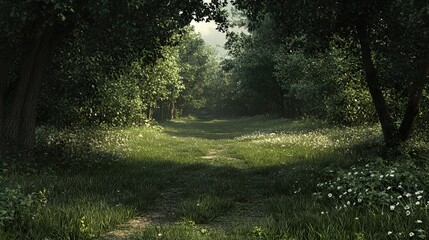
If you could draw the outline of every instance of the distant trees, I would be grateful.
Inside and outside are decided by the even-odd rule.
[[[53,54],[64,41],[69,45],[69,49],[84,49],[85,56],[92,56],[99,65],[97,67],[109,74],[117,74],[122,67],[129,65],[135,58],[144,57],[148,62],[156,59],[162,46],[169,44],[172,34],[189,23],[193,19],[201,20],[205,17],[221,21],[220,1],[205,3],[201,0],[181,1],[154,0],[128,1],[88,1],[80,0],[60,1],[54,0],[38,1],[34,0],[24,1],[0,0],[0,57],[1,61],[0,74],[0,135],[1,149],[2,153],[15,152],[31,152],[35,141],[35,130],[38,98],[45,74],[45,70],[52,58]],[[85,75],[83,79],[73,79],[79,82],[88,78]],[[67,57],[57,53],[55,55],[67,59]],[[86,58],[84,62],[92,59]]]
[[[152,118],[163,121],[173,118],[183,113],[189,113],[205,106],[206,100],[206,85],[212,81],[219,66],[215,53],[190,26],[172,35],[170,46],[161,47],[158,58],[150,61],[144,56],[135,58],[130,63],[118,68],[113,61],[98,52],[91,52],[86,49],[73,50],[66,47],[59,52],[60,56],[54,60],[53,68],[44,85],[41,97],[39,123],[60,126],[69,126],[73,125],[82,126],[97,125],[120,126],[134,124],[141,124]],[[67,58],[61,58],[64,54]]]
[[[177,47],[168,47],[163,49],[162,53],[163,57],[159,59],[152,65],[145,66],[145,67],[141,73],[143,78],[139,79],[140,83],[141,99],[144,104],[146,104],[146,118],[151,119],[155,109],[159,107],[158,116],[159,120],[165,121],[163,120],[174,118],[176,110],[176,104],[177,100],[185,88],[182,78],[179,74],[180,73],[179,62],[179,52]]]
[[[184,115],[197,112],[201,110],[207,106],[207,101],[209,93],[207,91],[208,85],[216,80],[218,71],[220,71],[219,60],[215,49],[206,44],[202,38],[191,29],[182,37],[182,42],[179,47],[179,59],[180,75],[185,86],[177,101],[177,107],[180,113]]]
[[[363,77],[382,128],[386,145],[395,146],[409,138],[413,123],[419,113],[419,107],[424,88],[428,83],[429,57],[429,1],[340,1],[336,0],[326,1],[275,1],[269,0],[259,1],[235,0],[234,4],[246,14],[249,19],[249,26],[252,31],[259,28],[267,15],[272,18],[277,31],[276,35],[287,48],[283,57],[291,60],[282,62],[282,58],[278,59],[282,64],[293,64],[297,49],[302,52],[305,59],[311,59],[322,55],[335,53],[340,55],[340,59],[334,65],[340,68],[337,73],[352,74],[348,76],[343,75],[344,80],[356,83],[360,86],[349,85],[346,89],[352,90],[351,95],[356,94],[356,100],[365,99],[366,93],[362,92],[358,78],[359,71],[363,73]],[[294,69],[282,70],[278,65],[278,74],[285,76]],[[361,113],[370,114],[367,104],[363,102]],[[333,52],[333,47],[341,47],[340,51]],[[339,46],[334,43],[339,39],[343,43]],[[345,111],[346,104],[339,108]],[[309,71],[304,66],[300,70]],[[300,38],[304,41],[295,41]],[[310,82],[306,81],[307,88]],[[344,66],[349,68],[346,72]],[[313,62],[317,65],[317,59]]]
[[[245,114],[263,114],[268,113],[288,117],[313,117],[328,120],[332,122],[344,124],[357,124],[374,121],[375,112],[365,85],[362,72],[358,66],[360,61],[353,55],[347,54],[347,47],[342,39],[337,38],[322,52],[314,53],[307,51],[308,39],[304,36],[297,36],[287,42],[282,41],[280,31],[270,15],[266,15],[259,25],[250,30],[250,35],[236,34],[229,37],[228,44],[231,58],[227,60],[230,68],[225,71],[230,72],[230,79],[236,83],[236,93],[233,100],[238,107],[237,111],[241,111]]]
[[[226,22],[222,8],[227,2],[218,0],[207,3],[201,0],[181,1],[162,0],[114,1],[57,0],[27,1],[0,0],[0,150],[3,154],[32,151],[35,139],[36,117],[43,123],[64,125],[101,124],[116,125],[137,124],[153,116],[162,120],[204,109],[209,109],[224,113],[228,111],[243,114],[260,114],[267,113],[293,117],[310,116],[344,124],[359,124],[378,120],[381,124],[386,145],[396,146],[410,137],[413,124],[420,113],[421,97],[426,97],[425,88],[429,80],[429,1],[361,1],[341,0],[315,1],[233,0],[234,5],[245,15],[250,34],[229,34],[228,46],[229,57],[221,62],[215,56],[214,50],[206,46],[201,38],[186,26],[193,20],[217,20],[222,28]]]
[[[234,34],[230,36],[227,45],[232,61],[229,62],[231,75],[233,81],[237,82],[237,96],[235,96],[236,104],[241,106],[236,110],[245,114],[260,114],[265,113],[278,114],[282,114],[283,108],[283,89],[281,88],[274,75],[275,68],[274,55],[280,47],[280,40],[274,32],[274,25],[268,20],[261,22],[262,26],[251,31],[252,35],[240,34]]]

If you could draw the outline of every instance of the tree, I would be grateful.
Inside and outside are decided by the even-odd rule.
[[[245,110],[244,114],[267,114],[284,115],[284,111],[283,90],[280,86],[274,75],[275,69],[274,55],[278,50],[280,46],[280,40],[274,32],[273,21],[268,17],[263,19],[260,26],[250,30],[250,34],[229,34],[227,45],[231,61],[231,76],[238,85],[237,91],[240,96],[242,104],[241,108]]]
[[[330,122],[345,125],[350,125],[372,123],[376,121],[376,116],[369,92],[366,86],[362,71],[359,66],[359,58],[355,57],[354,54],[348,54],[351,50],[345,45],[346,41],[338,39],[331,43],[332,45],[325,53],[311,54],[305,52],[300,45],[308,40],[304,37],[295,40],[294,44],[284,45],[277,53],[275,57],[276,78],[284,92],[284,98],[286,109],[289,115],[300,117],[311,117],[326,120]]]
[[[145,67],[141,71],[143,77],[140,80],[141,100],[146,104],[147,118],[151,119],[155,108],[160,107],[159,115],[159,120],[164,121],[173,117],[171,113],[175,111],[175,106],[177,99],[184,88],[185,88],[181,77],[179,74],[178,57],[179,53],[177,47],[165,47],[162,52],[163,58],[158,59],[155,63]],[[165,112],[166,105],[169,105],[169,117]]]
[[[182,78],[185,88],[178,99],[178,109],[185,115],[202,109],[206,105],[207,99],[206,93],[207,85],[215,79],[216,73],[219,68],[219,64],[216,51],[210,46],[206,44],[199,34],[196,34],[193,27],[188,29],[186,33],[182,37],[179,49],[179,57],[180,75]]]
[[[422,92],[428,81],[429,67],[429,20],[428,1],[353,1],[349,0],[309,1],[300,1],[296,0],[282,1],[265,0],[263,1],[235,0],[234,3],[238,8],[243,10],[249,18],[251,28],[257,25],[264,13],[271,13],[277,25],[283,32],[283,39],[287,40],[294,36],[305,35],[309,38],[308,51],[324,51],[333,37],[337,35],[349,40],[350,45],[359,45],[361,60],[366,82],[381,125],[386,146],[393,147],[407,140],[410,136],[412,125],[418,113]],[[400,81],[408,93],[406,106],[400,120],[394,118],[388,105],[383,91],[388,87],[387,80],[381,78],[381,70],[390,68],[386,65],[377,65],[383,63],[382,57],[392,69],[399,68],[405,70],[404,79],[394,79],[395,83]],[[397,58],[405,60],[398,66]]]
[[[59,1],[55,0],[0,0],[0,40],[1,44],[0,53],[1,64],[0,73],[0,140],[3,153],[31,152],[35,142],[35,130],[37,111],[37,102],[46,67],[58,45],[70,36],[76,29],[83,28],[92,33],[100,43],[104,43],[105,49],[111,51],[119,59],[130,59],[126,55],[132,54],[143,55],[150,58],[156,58],[159,48],[167,43],[174,31],[190,23],[191,19],[202,20],[206,17],[222,22],[222,11],[220,7],[224,4],[219,1],[205,3],[201,0],[180,1],[160,0],[149,0],[131,1],[119,0],[115,1],[97,0],[92,1],[78,0]],[[122,44],[116,45],[108,43],[117,43],[120,38]]]

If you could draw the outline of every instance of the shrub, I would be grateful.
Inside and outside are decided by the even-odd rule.
[[[425,169],[418,166],[410,160],[404,160],[400,162],[386,162],[380,159],[375,160],[363,166],[355,166],[348,170],[344,169],[337,170],[331,169],[327,169],[327,173],[330,175],[331,179],[327,181],[317,184],[319,191],[313,194],[320,200],[331,201],[335,204],[335,208],[339,210],[354,207],[366,207],[371,206],[386,209],[389,211],[402,213],[408,217],[414,211],[428,208],[429,202],[425,202],[428,198],[427,184],[429,175]]]
[[[76,171],[100,169],[108,166],[120,158],[120,152],[111,148],[118,147],[123,147],[128,140],[128,135],[112,131],[97,129],[76,129],[72,130],[68,129],[59,130],[54,128],[40,127],[37,131],[38,144],[36,149],[39,162],[44,162],[50,166],[69,171]]]
[[[7,188],[0,190],[0,229],[4,230],[9,229],[26,229],[31,222],[36,221],[42,208],[46,205],[47,201],[46,196],[46,190],[41,191],[36,193],[25,194],[19,186],[13,189]]]

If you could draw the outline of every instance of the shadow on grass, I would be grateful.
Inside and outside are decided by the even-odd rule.
[[[304,133],[330,128],[326,123],[319,123],[307,121],[288,120],[264,116],[258,116],[256,117],[228,118],[220,119],[208,119],[206,118],[197,120],[177,121],[171,121],[164,124],[166,133],[172,136],[181,137],[190,137],[215,140],[232,139],[248,134],[254,134],[258,132],[268,132],[297,133],[297,132]]]
[[[317,182],[325,177],[323,169],[326,165],[333,164],[330,159],[341,159],[341,154],[336,153],[318,154],[313,157],[291,161],[286,164],[273,164],[268,166],[240,168],[229,165],[217,165],[206,162],[197,162],[185,163],[163,156],[158,158],[144,157],[132,158],[122,155],[93,149],[90,145],[86,145],[77,137],[69,140],[68,135],[50,147],[39,149],[40,162],[45,162],[36,172],[11,172],[1,185],[12,186],[21,185],[26,192],[37,192],[44,188],[48,190],[48,205],[43,219],[37,229],[26,230],[30,233],[57,239],[90,239],[92,235],[98,235],[136,215],[147,216],[164,215],[163,221],[170,223],[186,217],[196,216],[200,222],[215,220],[219,215],[245,204],[253,206],[252,210],[268,214],[265,210],[265,206],[259,204],[274,196],[301,196],[305,199],[311,199]],[[165,124],[165,132],[171,136],[219,140],[230,139],[257,131],[290,133],[315,131],[321,127],[317,124],[260,117],[233,119],[175,122]],[[213,205],[205,208],[207,212],[201,212],[198,207],[201,202]],[[17,238],[40,239],[36,236],[26,236],[21,235]]]
[[[63,165],[58,162],[50,162],[33,173],[14,172],[4,181],[3,185],[8,186],[21,185],[27,192],[38,191],[45,188],[49,191],[48,200],[50,204],[61,206],[67,205],[77,207],[81,204],[101,202],[106,203],[110,206],[118,206],[122,205],[142,213],[153,210],[162,198],[164,193],[172,189],[178,189],[177,194],[168,197],[178,204],[185,199],[196,198],[205,195],[211,195],[221,197],[228,197],[240,202],[250,202],[258,198],[263,198],[278,194],[290,194],[299,188],[311,189],[314,178],[308,176],[317,174],[317,169],[310,167],[310,163],[305,161],[282,165],[276,165],[243,169],[230,166],[218,166],[202,163],[179,163],[165,159],[143,159],[136,160],[109,154],[104,152],[94,152],[77,162],[70,165]],[[91,161],[91,159],[99,159],[93,164],[84,161]],[[103,167],[93,167],[99,163]],[[300,182],[295,182],[297,178]]]
[[[205,139],[217,140],[228,139],[232,139],[246,133],[247,127],[236,124],[234,120],[223,119],[223,120],[214,120],[197,121],[177,122],[173,121],[165,124],[165,132],[170,135],[178,137],[191,137]]]

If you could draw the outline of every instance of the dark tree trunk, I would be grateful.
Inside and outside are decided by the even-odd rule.
[[[160,105],[160,109],[159,112],[160,116],[159,117],[161,122],[164,122],[166,120],[165,115],[165,104],[163,101]]]
[[[408,102],[406,110],[400,126],[399,131],[401,141],[407,141],[409,138],[412,130],[412,126],[419,112],[420,104],[423,91],[426,84],[429,71],[429,57],[428,55],[422,64],[421,68],[422,70],[420,74],[419,74],[418,78],[413,81],[409,89]]]
[[[372,99],[374,105],[381,125],[385,143],[387,147],[393,147],[399,144],[399,139],[398,132],[393,119],[390,114],[378,80],[375,66],[372,57],[370,45],[370,38],[368,34],[367,25],[363,23],[357,26],[357,34],[360,42],[361,48],[361,52],[363,67],[365,73],[365,77]]]
[[[10,93],[7,109],[5,115],[4,123],[1,134],[2,138],[6,145],[8,154],[12,154],[23,153],[31,155],[35,144],[35,131],[37,112],[37,101],[41,86],[44,72],[47,64],[55,47],[56,43],[52,29],[41,28],[35,35],[35,37],[28,42],[26,52],[22,55],[18,71],[18,78]]]
[[[3,53],[0,53],[0,134],[3,133],[6,115],[6,93],[8,84],[8,80],[9,64],[10,64],[5,52],[1,52]],[[0,150],[2,150],[4,146],[4,142],[0,135]]]
[[[283,89],[280,87],[279,86],[280,91],[279,92],[279,102],[280,108],[279,112],[281,117],[287,117],[286,105],[284,93]]]

